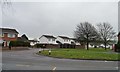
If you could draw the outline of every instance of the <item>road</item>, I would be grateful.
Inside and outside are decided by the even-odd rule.
[[[2,52],[2,69],[5,70],[117,70],[118,68],[118,62],[116,61],[103,61],[87,60],[79,60],[65,59],[61,59],[48,57],[40,55],[35,54],[38,52],[38,49],[30,49],[30,50],[14,51],[6,51]]]

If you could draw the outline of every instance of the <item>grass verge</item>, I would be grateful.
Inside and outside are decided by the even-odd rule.
[[[105,60],[116,61],[120,61],[120,53],[112,52],[114,51],[107,49],[109,50],[105,50],[101,48],[93,48],[88,50],[82,49],[52,49],[50,56],[48,50],[43,51],[40,53],[37,54],[41,54],[47,56],[59,58],[64,58],[75,59],[79,59],[94,60]]]

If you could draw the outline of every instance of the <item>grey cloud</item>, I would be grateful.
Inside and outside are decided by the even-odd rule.
[[[118,28],[118,23],[117,2],[111,2],[14,2],[13,5],[12,4],[14,10],[7,15],[8,16],[3,16],[3,27],[11,27],[15,28],[19,30],[20,34],[26,33],[28,36],[33,38],[40,37],[40,35],[45,34],[62,35],[73,36],[73,32],[75,29],[76,25],[80,23],[81,22],[87,21],[95,25],[96,24],[100,22],[109,22],[114,28],[116,32]]]

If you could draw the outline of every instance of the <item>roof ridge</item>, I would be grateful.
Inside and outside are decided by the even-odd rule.
[[[13,32],[17,33],[19,32],[15,29],[9,28],[1,28],[0,29],[2,29],[3,32]]]
[[[51,35],[41,35],[46,37],[57,38],[55,36]]]

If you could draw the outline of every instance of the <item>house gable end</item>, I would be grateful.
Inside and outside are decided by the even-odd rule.
[[[39,42],[42,43],[48,43],[48,39],[46,37],[42,36],[39,38]]]

